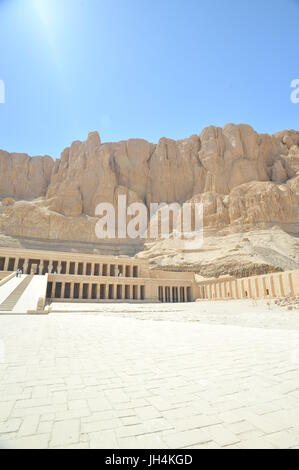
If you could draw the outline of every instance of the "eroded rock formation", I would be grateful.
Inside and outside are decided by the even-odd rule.
[[[11,154],[0,150],[0,232],[5,235],[50,240],[69,240],[96,243],[97,239],[95,233],[95,208],[101,201],[116,204],[118,194],[126,194],[128,203],[142,201],[149,206],[151,202],[173,202],[200,201],[204,203],[204,222],[207,233],[215,235],[262,229],[275,225],[283,229],[287,227],[296,232],[299,225],[299,131],[284,131],[274,135],[257,134],[250,126],[229,124],[222,129],[212,126],[204,129],[200,136],[195,136],[179,141],[163,138],[155,145],[139,139],[115,143],[102,143],[97,132],[91,133],[85,142],[76,141],[61,153],[61,158],[55,161],[50,157],[31,157],[21,154]]]

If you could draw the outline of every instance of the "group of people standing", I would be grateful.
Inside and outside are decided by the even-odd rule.
[[[21,277],[23,273],[22,269],[18,269],[16,273],[16,277]]]

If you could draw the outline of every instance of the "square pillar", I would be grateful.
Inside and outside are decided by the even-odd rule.
[[[54,299],[55,297],[56,283],[57,282],[53,282],[52,285],[51,298]]]
[[[8,271],[9,263],[9,257],[7,257],[6,259],[5,257],[4,270],[4,271]]]
[[[80,283],[79,286],[79,299],[82,299],[83,297],[83,283]]]
[[[70,284],[70,299],[74,299],[74,284],[72,281]]]
[[[100,297],[100,285],[98,284],[96,284],[96,299],[99,299]]]
[[[42,260],[39,265],[39,275],[42,275],[43,273],[44,265],[44,261]]]
[[[92,294],[91,296],[92,292],[92,284],[89,283],[88,286],[87,296],[88,300],[91,300]]]
[[[29,264],[29,260],[27,259],[25,259],[23,266],[23,274],[27,274]]]
[[[70,273],[70,261],[67,261],[66,264],[66,274],[69,275]]]
[[[16,271],[18,268],[19,258],[16,258],[14,264],[13,270]]]
[[[105,284],[105,300],[108,300],[109,298],[109,284]]]
[[[117,295],[117,291],[116,286],[113,282],[112,287],[112,299],[115,300],[116,300]]]
[[[60,260],[57,265],[57,274],[61,274],[62,268],[62,264]]]
[[[129,299],[127,300],[132,300],[132,287],[129,283],[128,288],[128,293],[129,295],[128,294]]]
[[[74,275],[78,275],[79,262],[78,264],[78,262],[74,262]]]

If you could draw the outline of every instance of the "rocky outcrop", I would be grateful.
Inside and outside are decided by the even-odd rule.
[[[52,240],[69,240],[96,243],[95,226],[96,222],[95,209],[100,202],[112,202],[116,207],[118,194],[127,195],[128,203],[141,201],[149,206],[151,202],[182,203],[188,201],[204,203],[204,225],[209,234],[242,232],[275,225],[282,228],[299,225],[299,131],[283,131],[274,135],[257,134],[250,126],[229,124],[223,128],[211,126],[203,130],[200,136],[195,135],[179,141],[163,138],[155,145],[140,139],[136,139],[115,143],[102,143],[97,132],[91,133],[85,142],[76,141],[62,152],[60,159],[53,161],[51,157],[32,157],[0,151],[0,232],[5,235],[17,237],[28,237]]]
[[[25,154],[8,153],[0,150],[0,198],[12,197],[18,200],[32,200],[39,197],[45,196],[50,183],[54,162],[50,156],[32,158]]]
[[[226,234],[216,233],[209,236],[205,236],[201,247],[191,252],[178,250],[174,240],[162,240],[145,244],[147,248],[136,256],[142,259],[149,259],[151,264],[152,268],[179,271],[183,269],[189,271],[194,271],[207,278],[229,275],[237,277],[244,277],[264,274],[262,273],[299,269],[299,239],[276,227],[266,229],[252,230],[245,233],[239,232]]]

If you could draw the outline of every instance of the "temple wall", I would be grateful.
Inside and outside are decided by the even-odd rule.
[[[292,297],[299,296],[299,270],[294,271],[277,273],[271,273],[264,275],[251,277],[242,279],[226,278],[215,279],[201,282],[198,283],[198,298],[203,299],[216,300],[239,299],[247,299],[245,298],[258,299]]]

